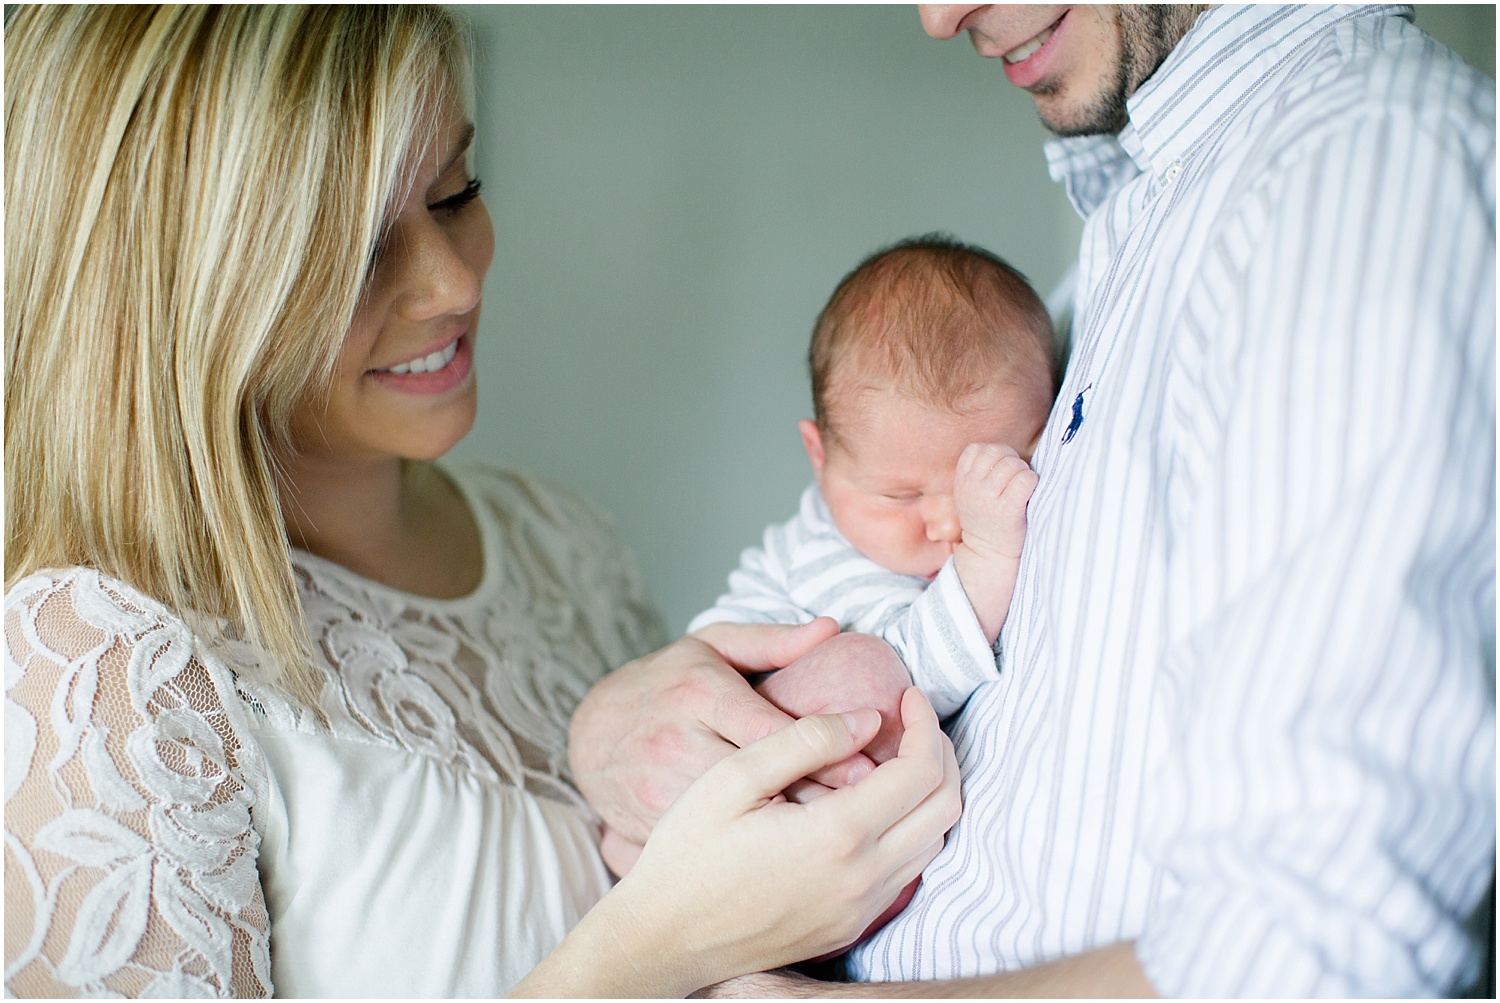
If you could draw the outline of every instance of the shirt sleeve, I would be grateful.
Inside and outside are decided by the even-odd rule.
[[[250,819],[255,797],[247,764],[254,752],[240,740],[232,681],[225,669],[210,669],[193,635],[178,621],[88,571],[51,578],[40,575],[17,584],[6,599],[6,989],[15,996],[261,997],[270,995],[269,922],[256,867],[259,837]]]
[[[1172,881],[1136,946],[1144,972],[1162,994],[1194,997],[1446,995],[1478,974],[1482,954],[1463,929],[1493,878],[1495,818],[1494,732],[1495,294],[1493,140],[1392,111],[1353,122],[1280,164],[1243,198],[1202,261],[1186,301],[1184,367],[1202,375],[1175,405],[1190,419],[1175,449],[1169,643],[1164,669],[1168,748],[1147,813],[1147,845]]]

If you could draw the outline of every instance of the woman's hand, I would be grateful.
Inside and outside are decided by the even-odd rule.
[[[657,821],[689,785],[723,757],[788,725],[793,719],[757,694],[743,676],[786,666],[840,631],[837,622],[824,616],[801,626],[716,624],[617,669],[590,689],[574,713],[570,727],[569,756],[575,784],[607,824],[601,852],[611,869],[621,876],[628,871]],[[814,779],[832,788],[847,785],[868,774],[874,763],[857,753],[846,761],[814,771]]]
[[[905,731],[898,755],[857,783],[801,804],[787,801],[780,792],[798,778],[849,757],[873,737],[881,722],[874,710],[803,718],[719,762],[685,792],[659,822],[633,870],[591,911],[555,952],[512,992],[520,996],[677,996],[731,977],[835,950],[853,940],[936,855],[960,808],[958,769],[951,746],[926,699],[913,688],[901,700]]]

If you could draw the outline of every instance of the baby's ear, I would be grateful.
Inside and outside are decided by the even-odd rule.
[[[803,419],[798,423],[805,450],[815,474],[820,474],[825,462],[825,454],[819,430],[815,422],[809,419]]]

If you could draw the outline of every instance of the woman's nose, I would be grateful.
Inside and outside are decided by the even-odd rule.
[[[919,5],[919,14],[924,30],[934,39],[946,39],[954,37],[959,31],[963,19],[971,12],[984,5],[969,4],[951,5],[930,5]]]
[[[482,270],[475,268],[452,237],[434,222],[423,221],[420,225],[405,229],[396,238],[404,237],[404,247],[394,249],[403,254],[401,292],[403,313],[415,320],[467,313],[476,307],[482,295]]]
[[[942,543],[957,543],[962,539],[961,529],[955,508],[950,497],[923,499],[923,517],[927,537],[930,541]]]

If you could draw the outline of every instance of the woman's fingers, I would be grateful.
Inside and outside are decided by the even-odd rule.
[[[935,713],[924,696],[914,686],[903,694],[901,707],[904,731],[897,756],[878,767],[857,785],[839,792],[839,799],[819,798],[816,808],[827,811],[850,812],[858,815],[863,825],[882,833],[909,814],[943,786],[952,756],[951,745],[941,730]]]
[[[902,696],[902,714],[906,730],[899,754],[854,787],[832,792],[806,805],[810,811],[828,813],[824,823],[832,827],[852,827],[867,832],[887,874],[884,887],[893,892],[918,875],[942,848],[945,834],[957,820],[961,806],[960,775],[950,740],[939,727],[934,711],[915,687]]]
[[[806,717],[725,758],[693,785],[664,817],[632,870],[605,899],[625,920],[614,923],[612,936],[627,930],[632,946],[625,956],[638,958],[665,949],[685,974],[682,982],[693,985],[831,950],[852,941],[937,854],[958,800],[955,762],[930,706],[916,690],[903,694],[901,712],[906,732],[898,755],[853,787],[817,794],[802,779],[819,767],[846,757],[869,742],[881,726],[880,714],[873,709]],[[796,792],[791,802],[780,793],[790,787]],[[651,918],[675,917],[664,925]]]
[[[943,780],[935,790],[915,808],[884,831],[879,838],[881,850],[897,859],[916,859],[915,869],[908,873],[913,877],[942,849],[946,832],[957,822],[962,803],[959,771],[951,747],[944,735],[944,757],[946,762]]]
[[[800,719],[720,762],[693,789],[700,807],[753,808],[825,766],[844,760],[868,743],[880,727],[880,714],[872,709],[861,709],[833,715],[815,715]]]

